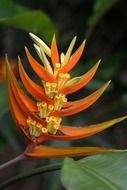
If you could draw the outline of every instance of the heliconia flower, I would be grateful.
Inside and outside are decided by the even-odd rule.
[[[0,58],[0,84],[6,81],[6,65],[5,60],[2,56],[2,58]],[[18,71],[17,64],[16,60],[12,59],[10,60],[12,61],[10,61],[12,69],[15,75],[18,76]]]
[[[34,157],[51,158],[56,157],[75,156],[88,155],[112,151],[112,149],[97,147],[67,147],[63,148],[51,147],[40,145],[43,142],[47,140],[56,140],[60,141],[73,140],[84,138],[98,133],[127,118],[126,116],[114,119],[104,122],[98,124],[80,127],[66,126],[62,124],[62,118],[65,116],[69,116],[80,112],[86,109],[96,102],[106,89],[109,85],[110,81],[106,83],[101,87],[90,95],[79,100],[73,101],[67,101],[67,95],[73,93],[88,84],[95,74],[98,68],[100,61],[97,62],[88,72],[81,76],[75,77],[73,78],[69,72],[72,70],[79,60],[83,52],[85,44],[85,41],[81,44],[77,50],[73,53],[72,52],[74,45],[75,45],[76,37],[74,37],[69,46],[65,54],[63,53],[59,54],[55,37],[54,35],[53,37],[50,48],[39,38],[30,32],[30,35],[35,43],[34,46],[37,53],[40,59],[41,64],[37,62],[32,56],[27,48],[25,46],[26,55],[29,62],[32,68],[41,81],[40,85],[31,80],[25,71],[21,62],[20,57],[18,57],[19,69],[19,74],[22,82],[25,88],[28,93],[26,94],[19,84],[11,68],[6,55],[7,68],[7,72],[8,88],[9,96],[10,110],[17,126],[24,134],[28,140],[28,145],[24,153],[25,157]]]

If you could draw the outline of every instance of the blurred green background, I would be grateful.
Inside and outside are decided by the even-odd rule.
[[[94,91],[107,81],[111,79],[112,81],[111,85],[100,100],[88,109],[72,117],[65,118],[65,123],[72,125],[85,125],[99,122],[114,118],[118,116],[122,116],[127,114],[127,31],[127,21],[126,23],[127,13],[126,9],[127,5],[127,2],[123,0],[75,0],[71,1],[65,0],[61,1],[55,0],[30,0],[0,0],[0,37],[1,41],[0,46],[0,77],[2,76],[3,58],[6,52],[8,55],[10,60],[12,60],[12,64],[17,60],[17,56],[20,55],[23,61],[24,66],[30,76],[36,80],[38,80],[33,74],[26,59],[24,48],[25,44],[31,50],[34,57],[36,57],[36,54],[33,48],[32,41],[27,32],[33,32],[43,39],[49,46],[53,35],[56,32],[59,50],[65,52],[72,38],[76,35],[77,39],[76,48],[85,39],[87,39],[86,47],[83,55],[79,63],[71,73],[78,76],[84,73],[101,58],[102,62],[93,80],[84,88],[77,93],[70,95],[68,99],[78,99],[84,97]],[[0,164],[10,159],[23,152],[26,146],[26,140],[16,127],[11,117],[8,105],[8,98],[6,82],[1,80],[0,85]],[[127,148],[127,125],[125,122],[93,137],[73,142],[47,142],[52,146],[69,146],[73,145],[78,146],[85,146],[89,145],[113,147],[118,148]],[[59,190],[63,189],[59,179],[59,172],[55,172],[53,173],[44,175],[19,183],[9,188],[10,190],[21,189],[28,190],[28,186],[31,190],[47,189],[52,190]],[[6,179],[23,171],[45,164],[56,162],[59,159],[44,160],[40,159],[19,164],[9,170],[5,170],[0,176],[0,180]]]

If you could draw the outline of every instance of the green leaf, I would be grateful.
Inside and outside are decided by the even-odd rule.
[[[93,8],[93,13],[88,20],[88,26],[90,27],[96,24],[96,21],[97,23],[99,19],[113,6],[118,0],[96,0]]]
[[[0,117],[0,136],[2,136],[2,138],[4,141],[5,142],[12,146],[16,151],[20,151],[21,149],[21,144],[18,139],[16,132],[13,130],[16,129],[12,126],[14,126],[14,122],[13,124],[12,119],[9,113],[7,113],[2,116],[4,117]]]
[[[67,158],[64,161],[61,174],[61,179],[64,186],[67,190],[89,190],[93,189],[98,190],[126,190],[127,184],[127,179],[126,181],[127,173],[127,152],[125,151],[122,152],[104,154],[100,155],[92,156],[82,159],[79,161],[74,161],[73,159]]]
[[[37,33],[44,36],[45,37],[47,41],[51,41],[51,39],[54,33],[56,33],[56,29],[55,29],[54,25],[51,20],[43,11],[37,10],[30,10],[24,7],[14,3],[10,0],[5,0],[5,3],[3,0],[1,1],[0,2],[0,23],[15,27],[29,32]],[[3,11],[6,10],[5,12]]]
[[[0,84],[0,118],[2,114],[3,116],[4,112],[6,112],[7,109],[8,111],[8,103],[7,99],[8,101],[7,92],[7,84],[4,83]]]
[[[1,20],[3,17],[3,19],[9,17],[11,17],[24,12],[24,11],[28,10],[28,9],[15,3],[11,0],[0,0],[0,16]]]
[[[12,129],[13,124],[12,121],[12,120],[8,114],[7,114],[9,109],[8,96],[7,89],[7,85],[6,83],[2,83],[1,85],[0,83],[0,134],[6,142],[8,142],[11,146],[17,150],[21,147],[20,146],[18,142],[17,136],[16,135]]]
[[[120,63],[119,57],[118,57],[114,55],[106,58],[104,57],[103,59],[102,57],[102,61],[98,70],[96,74],[96,75],[95,79],[101,82],[103,82],[107,80],[112,79],[117,73],[119,69]],[[89,66],[91,63],[92,62],[92,65],[97,61],[93,60],[90,62],[89,61]],[[95,81],[90,81],[93,82]]]
[[[120,63],[119,58],[115,56],[113,57],[109,56],[111,57],[105,58],[103,59],[102,62],[101,68],[103,68],[98,71],[98,78],[100,78],[101,80],[105,80],[104,81],[109,79],[110,77],[110,79],[114,77],[118,71]]]
[[[23,13],[10,18],[1,19],[0,22],[8,25],[13,26],[17,28],[22,29],[26,31],[40,34],[44,36],[47,40],[52,38],[53,34],[55,31],[55,30],[52,23],[49,19],[43,12],[39,11],[27,11]]]

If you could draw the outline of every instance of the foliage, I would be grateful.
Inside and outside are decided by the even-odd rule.
[[[89,27],[91,27],[97,23],[100,19],[107,11],[108,10],[119,0],[96,0],[94,5],[93,8],[93,15],[92,13],[87,22]]]
[[[0,23],[15,27],[21,29],[25,30],[25,31],[37,33],[43,36],[48,40],[50,41],[52,37],[53,34],[56,33],[56,29],[55,29],[54,25],[51,20],[43,11],[37,10],[31,10],[27,8],[20,5],[16,4],[11,0],[1,0],[0,3]],[[7,11],[4,11],[5,10]]]
[[[7,98],[8,100],[7,95],[7,91],[6,87],[7,89],[6,83],[2,83],[4,84],[0,84],[0,114],[4,114],[4,111],[5,113],[8,108],[8,105]]]
[[[125,152],[121,152],[117,153],[110,153],[101,155],[93,156],[82,159],[78,161],[74,161],[74,160],[70,158],[65,158],[61,174],[62,183],[67,190],[72,190],[70,189],[77,190],[87,190],[91,189],[104,190],[126,190],[126,182],[127,168],[125,164],[127,160],[127,153]]]

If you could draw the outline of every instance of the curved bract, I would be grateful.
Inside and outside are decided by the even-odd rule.
[[[88,71],[84,75],[76,77],[71,77],[70,72],[79,60],[83,52],[85,44],[85,40],[73,54],[72,52],[73,48],[76,41],[76,37],[73,38],[66,53],[59,54],[56,39],[54,34],[51,44],[51,49],[40,39],[36,36],[30,32],[30,35],[36,44],[34,46],[40,59],[42,62],[41,64],[34,59],[27,48],[25,48],[27,58],[30,65],[35,73],[41,80],[41,85],[37,84],[29,77],[25,71],[21,62],[20,58],[18,58],[19,66],[19,73],[21,81],[29,94],[26,94],[18,82],[14,74],[6,56],[7,68],[7,76],[10,110],[14,119],[16,123],[17,127],[19,127],[24,134],[28,140],[28,146],[24,154],[25,156],[30,157],[38,157],[49,158],[54,157],[75,156],[88,155],[106,152],[111,151],[111,149],[95,147],[82,147],[54,148],[43,146],[37,145],[44,141],[49,140],[56,140],[60,141],[69,140],[74,140],[84,138],[96,134],[127,118],[123,117],[118,118],[108,121],[93,125],[86,126],[80,127],[66,126],[62,124],[62,118],[65,116],[69,116],[75,114],[84,110],[88,108],[97,101],[109,85],[110,81],[106,83],[101,87],[90,95],[79,100],[71,101],[67,101],[67,95],[75,92],[83,87],[88,84],[95,74],[98,68],[100,61],[99,61]]]

